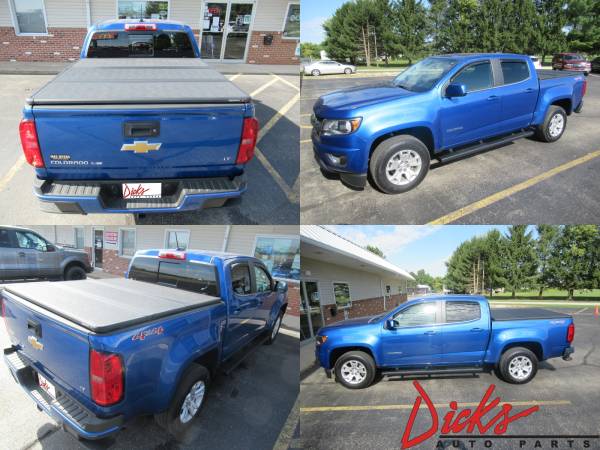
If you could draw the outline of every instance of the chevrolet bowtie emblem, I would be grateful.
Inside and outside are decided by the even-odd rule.
[[[32,336],[28,336],[28,341],[33,348],[37,350],[43,350],[44,345],[40,342],[38,341],[36,337]]]
[[[151,151],[159,150],[162,144],[160,143],[150,143],[147,141],[134,141],[134,144],[125,144],[121,147],[121,151],[132,151],[135,153],[147,153]]]

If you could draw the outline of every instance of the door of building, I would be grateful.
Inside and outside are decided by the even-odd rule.
[[[103,266],[103,254],[104,234],[102,229],[93,229],[93,264],[95,268],[101,269]]]
[[[254,10],[254,3],[242,0],[228,1],[205,2],[201,19],[202,27],[200,42],[201,50],[201,58],[206,59],[213,59],[233,61],[245,61],[248,43]]]
[[[300,318],[301,332],[301,339],[303,340],[313,338],[317,332],[324,324],[323,316],[320,305],[320,299],[318,287],[318,283],[315,281],[301,281],[301,314]]]

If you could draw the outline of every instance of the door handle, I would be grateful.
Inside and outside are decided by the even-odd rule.
[[[425,335],[435,335],[437,332],[435,330],[432,330],[424,332]]]
[[[24,257],[26,256],[25,252],[18,252],[18,256],[20,257]]]
[[[533,93],[534,91],[534,89],[532,88],[528,88],[523,92],[528,93]]]
[[[469,331],[474,332],[480,332],[484,330],[481,328],[473,328]]]
[[[154,137],[159,136],[160,132],[160,121],[134,121],[132,122],[125,122],[123,125],[123,131],[124,137],[130,138],[141,137]]]
[[[486,99],[489,101],[494,101],[498,99],[499,99],[499,97],[495,95],[491,95],[493,96],[490,96]]]

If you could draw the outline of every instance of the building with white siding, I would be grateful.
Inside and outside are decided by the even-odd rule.
[[[299,314],[300,243],[299,243],[298,226],[209,225],[161,226],[97,226],[40,225],[29,227],[53,243],[67,247],[79,248],[87,251],[93,266],[96,270],[110,273],[114,275],[123,276],[128,267],[132,255],[138,250],[156,248],[177,248],[227,252],[258,257],[265,263],[275,278],[285,280],[288,284],[288,313],[297,318]]]
[[[0,0],[0,60],[29,61],[73,61],[78,58],[87,28],[94,23],[122,18],[170,19],[183,22],[191,26],[201,47],[201,54],[204,59],[261,64],[299,64],[296,54],[300,31],[300,0],[219,0],[215,1],[193,0]]]

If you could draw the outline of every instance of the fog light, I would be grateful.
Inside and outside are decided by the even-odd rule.
[[[340,166],[345,166],[347,161],[346,156],[336,156],[331,154],[327,154],[328,159],[329,159],[331,164],[333,165]]]

